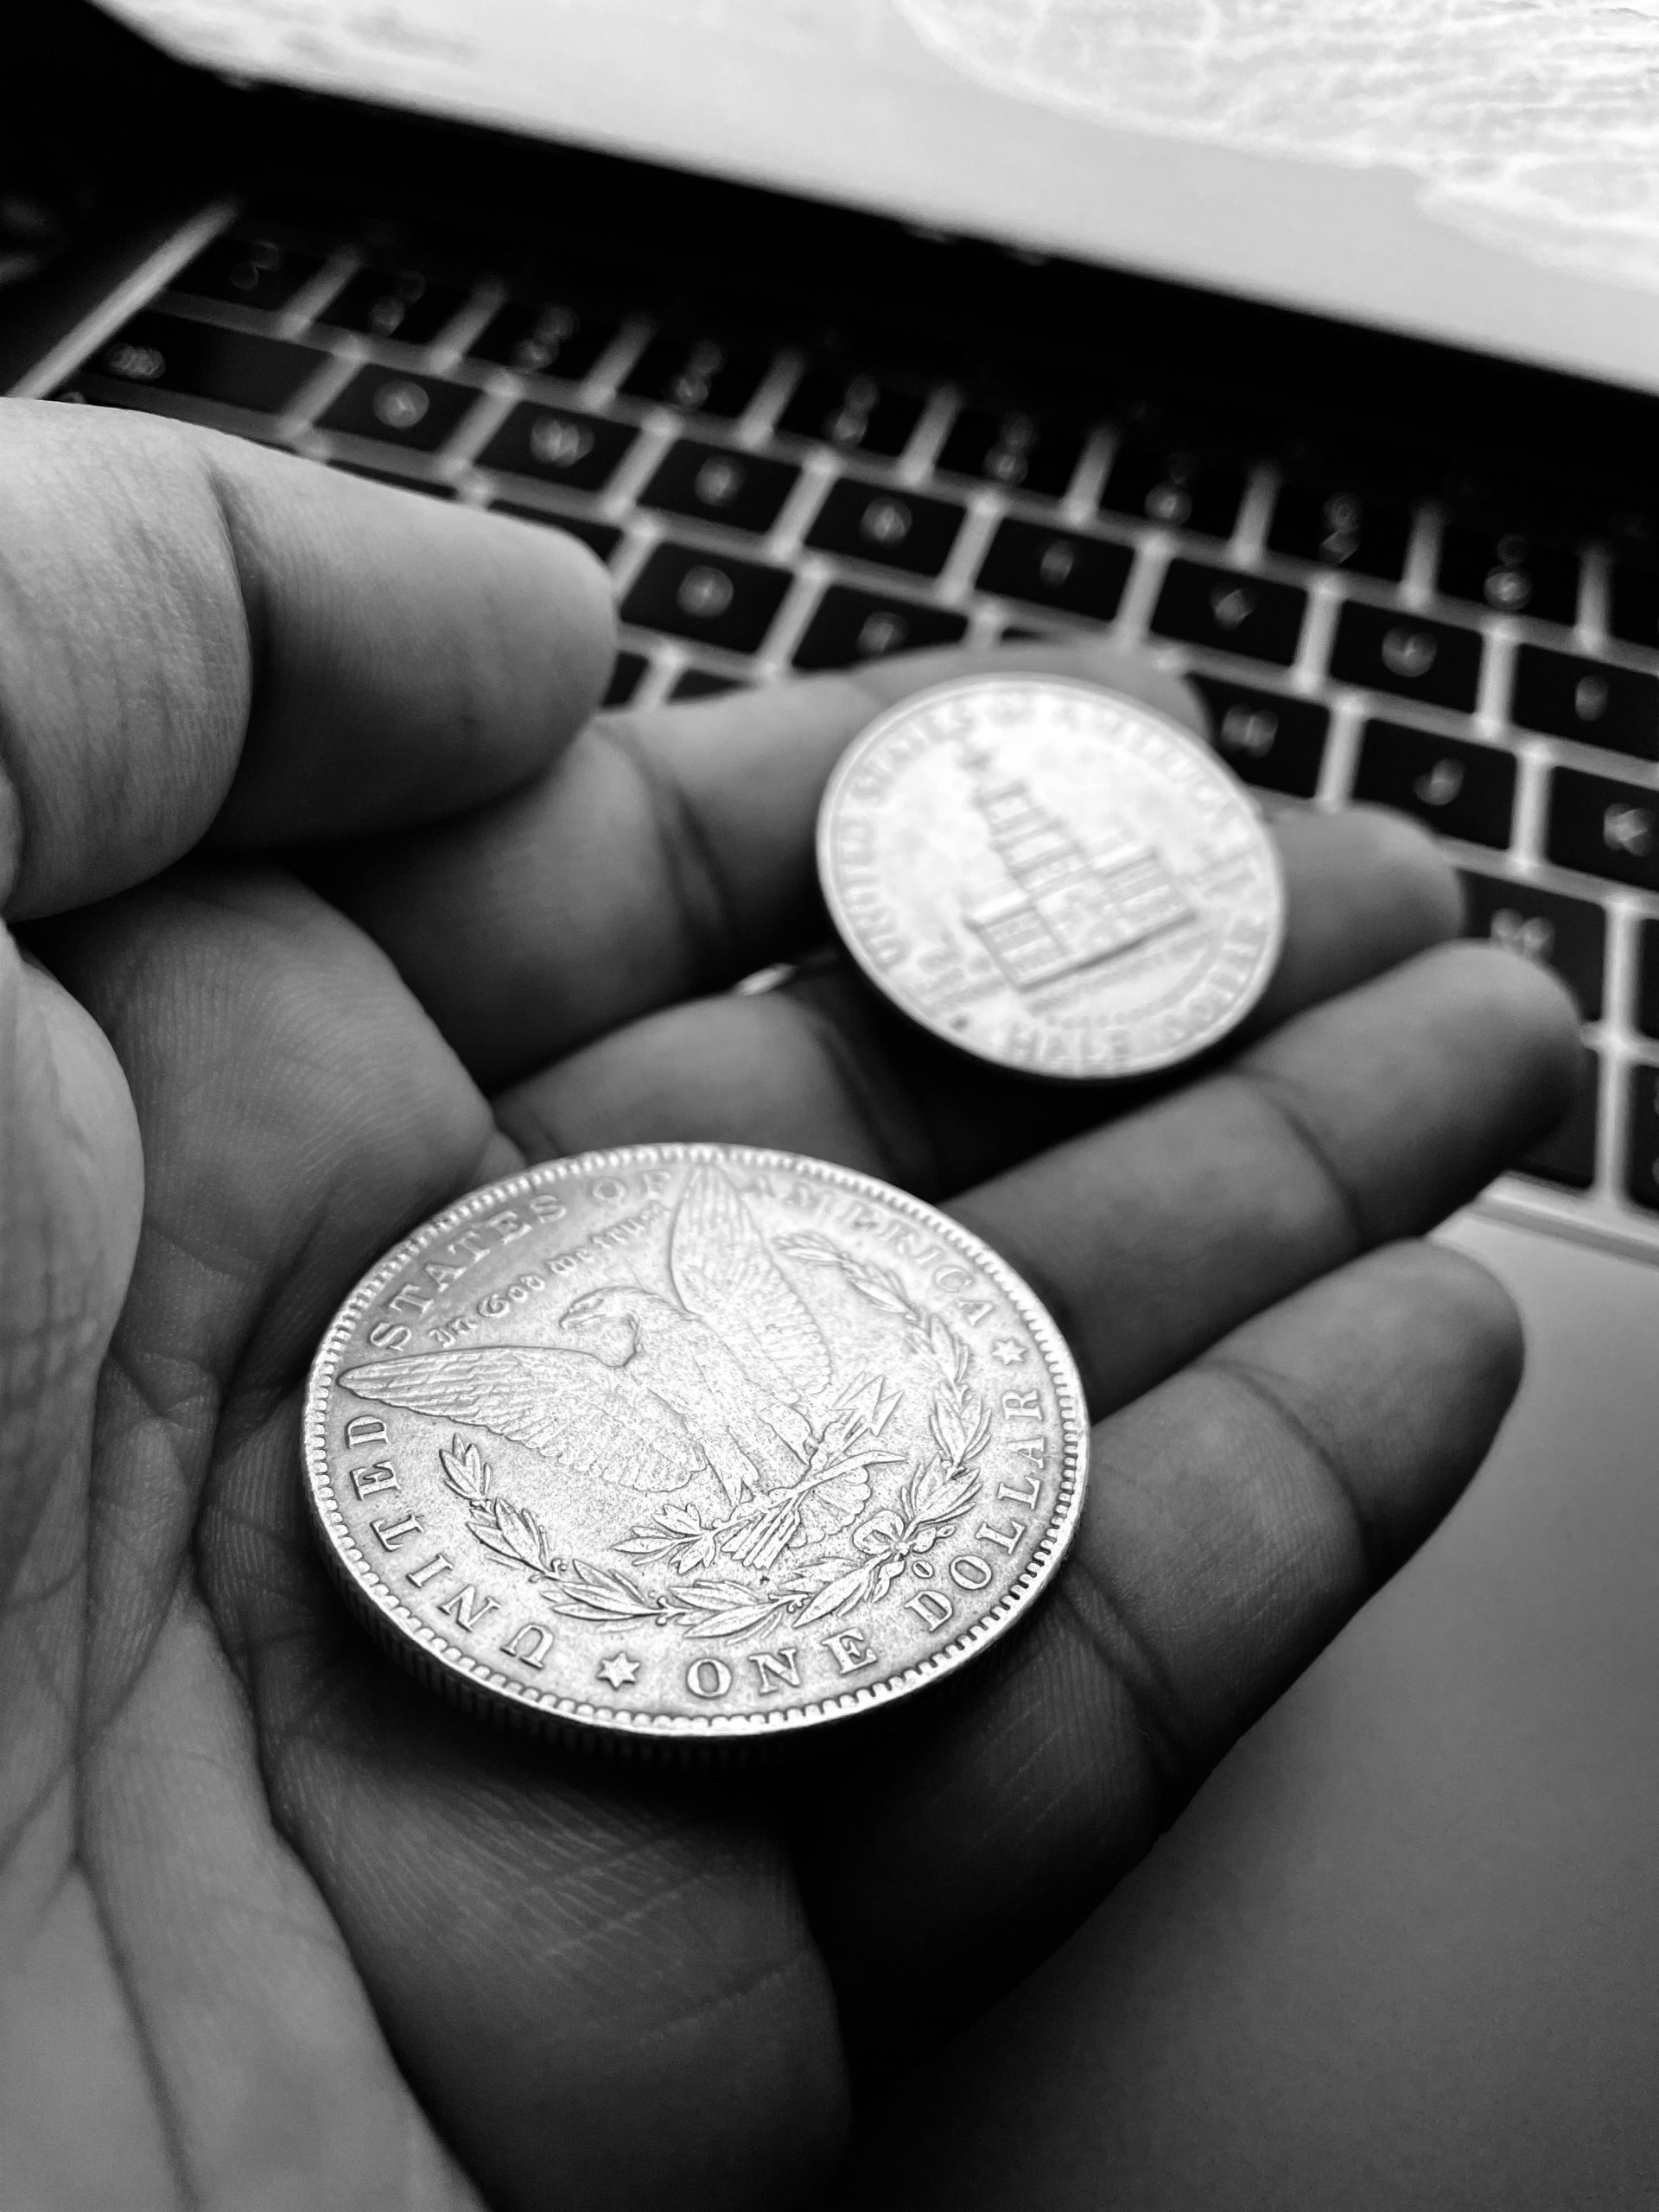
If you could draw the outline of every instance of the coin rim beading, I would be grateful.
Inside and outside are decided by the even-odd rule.
[[[302,1421],[307,1497],[313,1524],[336,1579],[384,1643],[439,1691],[473,1705],[490,1704],[495,1713],[599,1734],[652,1740],[734,1741],[800,1732],[887,1703],[953,1671],[1011,1628],[1052,1577],[1077,1532],[1087,1488],[1090,1428],[1080,1378],[1059,1328],[1016,1270],[974,1233],[923,1200],[860,1171],[771,1148],[691,1142],[611,1147],[540,1164],[473,1191],[401,1241],[357,1284],[324,1333],[312,1363]],[[897,1207],[947,1241],[992,1280],[1014,1306],[1044,1359],[1056,1393],[1061,1432],[1058,1491],[1046,1526],[1026,1566],[995,1604],[948,1643],[901,1670],[807,1703],[749,1713],[671,1714],[619,1711],[534,1688],[488,1665],[432,1628],[388,1585],[355,1540],[336,1501],[327,1442],[327,1414],[340,1361],[363,1314],[389,1281],[425,1249],[469,1219],[542,1188],[645,1166],[705,1164],[804,1175]]]
[[[1103,684],[1072,677],[996,673],[956,679],[908,696],[868,723],[841,755],[826,785],[818,810],[815,844],[819,887],[839,939],[861,971],[887,1002],[926,1033],[979,1062],[1039,1081],[1106,1084],[1135,1081],[1189,1063],[1225,1039],[1259,1003],[1282,954],[1287,926],[1287,900],[1281,857],[1254,795],[1203,739],[1162,710]],[[893,731],[918,715],[957,696],[1020,690],[1065,692],[1145,720],[1196,758],[1241,800],[1259,835],[1273,889],[1273,912],[1265,945],[1251,982],[1223,1019],[1203,1036],[1109,1069],[1082,1064],[1037,1065],[1007,1056],[933,1018],[869,957],[837,881],[832,848],[835,819],[850,779]]]

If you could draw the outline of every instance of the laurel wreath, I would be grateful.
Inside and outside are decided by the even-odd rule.
[[[447,1487],[466,1504],[468,1532],[486,1550],[537,1580],[552,1611],[582,1621],[676,1628],[692,1638],[735,1640],[777,1624],[798,1629],[886,1599],[901,1578],[931,1579],[925,1555],[963,1517],[981,1494],[977,1465],[990,1439],[990,1414],[970,1382],[971,1353],[943,1318],[915,1306],[897,1274],[849,1253],[814,1231],[780,1240],[779,1249],[802,1265],[835,1269],[858,1297],[898,1320],[909,1345],[938,1375],[928,1425],[934,1453],[906,1478],[893,1507],[857,1516],[870,1497],[869,1469],[898,1461],[882,1438],[900,1397],[879,1377],[863,1377],[843,1389],[823,1419],[801,1477],[785,1491],[748,1501],[723,1521],[707,1522],[694,1506],[668,1501],[632,1529],[618,1548],[643,1567],[655,1562],[673,1578],[653,1588],[638,1573],[563,1555],[534,1512],[502,1494],[480,1446],[455,1436],[440,1457]],[[779,1579],[772,1572],[784,1554],[851,1523],[850,1549]],[[730,1559],[747,1573],[711,1571]]]

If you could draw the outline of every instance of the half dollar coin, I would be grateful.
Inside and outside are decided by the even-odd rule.
[[[1203,742],[1154,708],[1078,681],[1011,674],[968,678],[913,696],[876,720],[842,756],[821,803],[817,850],[823,895],[843,944],[874,984],[910,1019],[971,1054],[1000,1065],[1050,1077],[1093,1081],[1151,1075],[1185,1062],[1222,1041],[1256,1004],[1279,957],[1285,902],[1276,848],[1247,791]]]

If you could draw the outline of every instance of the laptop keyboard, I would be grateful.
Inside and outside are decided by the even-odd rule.
[[[693,698],[917,648],[1101,626],[1192,678],[1215,743],[1244,780],[1282,798],[1338,806],[1352,797],[1403,810],[1436,830],[1465,877],[1470,928],[1556,970],[1583,1014],[1586,1079],[1575,1114],[1497,1192],[1497,1205],[1565,1231],[1659,1254],[1659,570],[1516,513],[1467,512],[1327,470],[1289,469],[1233,446],[964,390],[886,367],[571,298],[518,296],[493,279],[372,261],[346,244],[245,223],[213,241],[55,386],[56,397],[154,410],[243,433],[352,472],[575,531],[613,570],[624,634],[608,702]]]

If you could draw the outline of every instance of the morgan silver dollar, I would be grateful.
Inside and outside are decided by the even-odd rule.
[[[1010,674],[968,679],[918,694],[883,715],[855,741],[833,773],[818,817],[818,866],[824,897],[842,940],[874,985],[913,1020],[982,1059],[1046,1077],[1090,1080],[1147,1075],[1185,1061],[1225,1038],[1259,999],[1280,954],[1285,906],[1277,852],[1249,795],[1205,745],[1155,709],[1079,682]]]
[[[309,1498],[328,1561],[372,1626],[429,1681],[480,1708],[563,1727],[655,1738],[739,1739],[782,1735],[887,1703],[952,1671],[1011,1626],[1051,1578],[1077,1523],[1086,1475],[1088,1427],[1077,1374],[1061,1337],[1030,1290],[982,1242],[923,1203],[868,1177],[791,1154],[710,1145],[658,1145],[548,1163],[472,1194],[416,1231],[359,1284],[327,1332],[315,1361],[303,1421]]]

